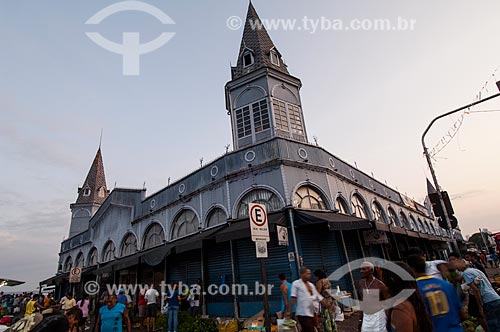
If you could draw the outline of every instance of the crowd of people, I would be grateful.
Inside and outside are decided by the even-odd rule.
[[[15,294],[16,295],[0,293],[2,324],[10,326],[8,332],[82,332],[91,328],[89,320],[91,311],[95,313],[95,321],[93,325],[96,332],[119,332],[132,330],[132,321],[136,322],[136,328],[146,328],[147,332],[156,330],[156,320],[158,313],[168,314],[168,331],[177,331],[178,325],[178,315],[179,311],[185,311],[194,317],[198,316],[200,311],[201,281],[197,282],[189,287],[180,287],[181,283],[171,283],[162,301],[159,291],[153,288],[142,290],[137,294],[128,294],[124,289],[120,289],[117,294],[110,294],[105,289],[94,305],[86,293],[77,301],[69,291],[61,299],[55,300],[52,293],[46,295],[29,293]]]
[[[355,286],[362,313],[359,328],[360,332],[460,332],[469,331],[465,322],[472,317],[485,332],[500,332],[500,286],[488,278],[486,267],[498,268],[496,255],[487,256],[472,252],[449,254],[447,260],[428,259],[419,248],[410,248],[403,262],[393,262],[396,267],[376,266],[367,260],[360,265],[360,278]],[[57,301],[51,293],[46,295],[29,293],[13,294],[0,293],[0,301],[3,324],[10,325],[9,332],[83,332],[90,329],[89,319],[91,312],[95,313],[93,325],[95,332],[131,332],[133,320],[137,327],[144,328],[149,332],[156,330],[156,318],[159,312],[168,315],[167,332],[178,331],[178,315],[181,310],[198,317],[201,297],[201,280],[188,287],[180,288],[181,283],[171,283],[162,299],[159,291],[152,287],[137,294],[128,294],[123,288],[115,295],[104,291],[94,304],[86,294],[77,301],[70,292]],[[279,274],[282,303],[281,312],[287,317],[298,321],[302,332],[338,332],[336,318],[340,311],[338,299],[330,281],[323,270],[312,271],[302,266],[299,280],[289,282],[284,274]]]
[[[20,294],[8,294],[0,293],[0,297],[2,305],[2,324],[11,326],[5,331],[14,332],[73,332],[84,331],[84,324],[87,316],[84,318],[84,308],[89,306],[82,300],[77,303],[70,293],[69,293],[58,301],[53,298],[53,294],[50,293],[45,296],[42,294],[24,293]]]
[[[394,263],[396,268],[378,267],[367,261],[361,264],[360,270],[361,278],[356,286],[362,315],[359,328],[360,332],[460,332],[469,331],[469,322],[476,321],[484,332],[500,332],[500,286],[489,279],[484,263],[489,263],[486,256],[484,261],[477,253],[468,252],[463,255],[452,253],[448,255],[448,260],[428,260],[425,254],[418,248],[410,248],[404,261]],[[332,332],[338,330],[335,322],[337,302],[331,292],[332,286],[323,271],[315,270],[316,284],[311,283],[312,272],[304,266],[300,271],[300,278],[292,283],[288,282],[284,275],[280,275],[282,299],[282,311],[286,312],[286,317],[297,319],[302,332],[312,332],[319,331]],[[493,254],[491,268],[498,267]]]

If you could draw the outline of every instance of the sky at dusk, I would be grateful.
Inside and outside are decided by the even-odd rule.
[[[145,182],[149,195],[198,167],[200,157],[208,162],[223,154],[231,140],[230,121],[225,109],[224,84],[230,80],[230,64],[236,62],[243,29],[231,29],[226,25],[231,16],[245,17],[248,2],[231,0],[205,1],[146,1],[169,15],[176,24],[163,25],[148,14],[137,12],[122,12],[109,17],[94,27],[84,23],[98,11],[116,1],[55,1],[0,0],[0,164],[0,230],[1,276],[28,282],[19,289],[34,289],[40,280],[48,278],[56,272],[60,242],[68,235],[70,216],[69,204],[75,201],[99,144],[100,133],[103,128],[102,150],[108,187],[142,188]],[[302,80],[302,100],[309,140],[316,136],[319,145],[369,174],[419,201],[425,198],[427,169],[420,142],[422,132],[433,117],[471,102],[488,80],[483,97],[497,92],[492,75],[500,64],[500,47],[496,35],[500,29],[500,2],[493,0],[474,2],[465,0],[421,1],[362,0],[338,1],[253,0],[262,19],[292,19],[341,20],[366,19],[415,20],[414,29],[401,31],[338,31],[276,28],[269,32],[292,74]],[[499,232],[500,156],[500,112],[477,112],[465,115],[461,128],[451,143],[435,157],[436,172],[443,188],[450,193],[463,235],[473,234],[480,227]],[[170,41],[154,52],[140,56],[140,76],[122,76],[122,56],[110,52],[93,43],[84,33],[96,30],[110,40],[121,43],[122,31],[140,32],[141,42],[150,41],[164,31],[176,33]],[[428,143],[431,148],[453,127],[456,116],[441,120],[428,135]],[[500,98],[472,110],[500,110]]]

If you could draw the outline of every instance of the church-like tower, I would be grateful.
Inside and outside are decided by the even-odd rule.
[[[301,104],[300,93],[301,83],[300,79],[290,75],[280,53],[272,41],[252,4],[250,2],[236,67],[231,67],[232,80],[226,84],[226,107],[231,117],[233,144],[235,150],[270,139],[277,136],[307,143],[307,136]]]
[[[107,189],[101,150],[100,146],[86,178],[81,188],[78,188],[78,197],[75,203],[71,204],[70,207],[72,215],[69,234],[69,238],[73,236],[87,230],[89,226],[89,222],[91,218],[96,212],[105,200],[109,193]]]

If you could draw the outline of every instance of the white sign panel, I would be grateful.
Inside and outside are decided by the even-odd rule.
[[[249,213],[250,225],[252,241],[256,242],[257,241],[264,241],[269,242],[270,240],[268,222],[267,214],[265,205],[252,203],[249,206]]]
[[[81,275],[82,269],[79,267],[75,267],[70,270],[69,279],[69,283],[80,283],[81,279]]]
[[[364,231],[363,236],[364,234],[364,239],[366,244],[384,244],[389,242],[386,233],[382,231],[374,230],[370,230],[368,231]]]
[[[259,258],[268,258],[268,253],[267,242],[265,241],[255,241],[256,249],[256,257]]]
[[[279,245],[282,246],[288,246],[289,242],[288,241],[288,231],[286,227],[281,226],[277,226],[277,230]]]

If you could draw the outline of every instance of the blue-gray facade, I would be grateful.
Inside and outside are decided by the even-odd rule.
[[[200,278],[205,287],[211,284],[253,284],[260,279],[259,263],[255,255],[255,247],[246,232],[231,232],[232,228],[248,225],[248,204],[254,202],[265,204],[269,213],[279,225],[285,226],[294,237],[287,246],[280,246],[272,223],[269,257],[266,261],[268,282],[278,286],[277,274],[284,273],[291,278],[297,277],[298,264],[324,270],[328,274],[351,260],[371,256],[397,260],[409,246],[419,245],[430,254],[439,255],[449,239],[449,234],[439,226],[429,207],[416,202],[337,157],[319,146],[308,143],[300,95],[301,80],[290,75],[278,51],[265,31],[250,31],[246,25],[237,66],[232,68],[233,79],[226,85],[226,103],[232,126],[234,152],[230,152],[153,194],[147,195],[146,190],[117,188],[108,193],[104,185],[102,159],[96,169],[94,177],[88,176],[84,186],[79,189],[79,201],[71,205],[73,213],[70,237],[61,243],[57,275],[48,281],[67,288],[68,271],[77,265],[83,268],[84,280],[97,280],[103,283],[158,283],[162,280],[192,283]],[[262,298],[251,295],[217,295],[203,298],[203,310],[210,315],[248,317],[262,309]],[[366,239],[365,230],[377,230],[388,237],[385,243],[373,244]],[[85,206],[91,206],[88,222],[82,223],[79,214]],[[344,289],[353,290],[352,278],[347,277],[338,283]],[[279,296],[276,292],[271,298],[271,309],[279,310]],[[347,226],[338,215],[355,219],[358,226]],[[259,19],[250,3],[249,18]],[[310,222],[300,223],[302,213]],[[337,224],[333,229],[325,225]]]

